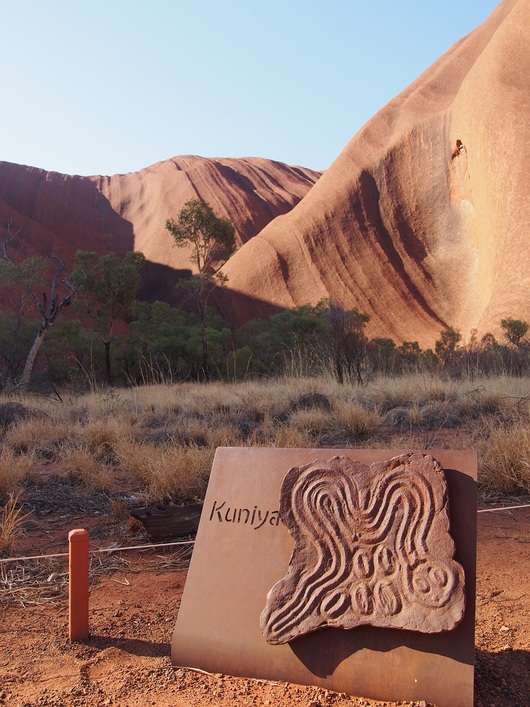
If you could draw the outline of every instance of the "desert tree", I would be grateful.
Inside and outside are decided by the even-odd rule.
[[[322,342],[326,340],[326,321],[327,305],[326,301],[322,300],[315,305],[306,304],[274,314],[269,319],[268,346],[269,370],[283,370],[293,375],[308,375],[322,368]]]
[[[102,255],[92,252],[79,250],[75,255],[72,279],[81,290],[76,304],[78,311],[91,320],[100,336],[105,349],[105,366],[107,383],[112,384],[111,347],[118,321],[125,321],[130,315],[132,306],[135,301],[140,277],[139,271],[145,262],[144,254],[137,252],[128,252],[121,258],[114,253]]]
[[[191,251],[190,259],[199,274],[217,272],[219,268],[234,252],[236,247],[235,234],[235,228],[229,219],[217,216],[210,205],[206,202],[198,199],[190,199],[183,206],[176,220],[171,218],[166,220],[166,228],[174,239],[175,247],[186,248]]]
[[[440,337],[435,343],[435,353],[438,359],[444,367],[454,364],[462,351],[460,344],[462,337],[461,333],[452,327],[448,327],[440,333]]]
[[[152,303],[142,301],[135,303],[133,310],[134,319],[128,329],[128,344],[131,350],[135,365],[135,374],[138,381],[164,383],[184,380],[195,375],[198,368],[197,360],[200,355],[201,342],[199,322],[196,314],[187,312],[160,301]]]
[[[379,372],[387,375],[391,375],[400,371],[400,357],[394,340],[390,338],[377,337],[370,340],[368,344],[368,351],[370,362],[374,372]]]
[[[72,304],[78,292],[78,288],[66,275],[66,265],[58,254],[53,252],[45,257],[33,256],[24,259],[17,263],[12,257],[12,246],[19,233],[11,231],[11,221],[2,241],[0,257],[2,265],[0,272],[0,282],[8,287],[18,289],[21,293],[15,319],[17,329],[21,324],[21,319],[24,311],[31,308],[37,311],[40,324],[27,355],[23,371],[19,383],[20,387],[28,387],[38,354],[48,332],[55,323],[61,312]]]
[[[0,318],[0,390],[9,384],[16,384],[20,379],[28,353],[35,337],[35,322],[24,315],[20,308],[20,301],[13,310],[6,308],[10,306],[3,297],[2,312]],[[2,275],[0,275],[0,290],[6,289],[1,287]]]
[[[527,367],[530,354],[530,339],[527,335],[530,325],[525,321],[508,317],[500,321],[504,336],[511,346],[506,351],[508,363],[513,373],[521,376]]]
[[[363,384],[363,364],[366,358],[367,340],[364,330],[370,318],[367,314],[360,312],[356,309],[346,310],[336,302],[330,302],[327,317],[327,329],[328,333],[327,342],[328,354],[332,362],[336,378],[341,385],[346,378],[350,380],[356,380],[358,384]]]
[[[523,343],[530,326],[527,322],[509,317],[501,320],[501,326],[505,337],[512,346],[516,348],[520,347]]]
[[[190,259],[195,271],[191,276],[180,281],[178,285],[195,304],[200,322],[202,346],[202,370],[205,380],[210,380],[211,375],[206,326],[206,317],[209,298],[216,289],[226,285],[227,277],[220,272],[220,268],[236,250],[235,228],[229,219],[218,216],[207,202],[197,199],[191,199],[186,202],[175,220],[171,218],[166,220],[166,229],[173,238],[175,247],[189,249]]]

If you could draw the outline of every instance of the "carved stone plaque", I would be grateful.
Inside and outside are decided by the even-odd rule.
[[[429,452],[433,457],[396,450],[220,448],[216,453],[172,642],[172,660],[175,665],[199,668],[210,672],[319,686],[339,692],[381,700],[424,701],[443,707],[473,707],[476,506],[476,453],[439,450]],[[300,601],[291,601],[290,590]]]
[[[349,629],[365,624],[431,633],[452,630],[463,619],[465,604],[463,567],[454,560],[454,543],[449,533],[450,524],[446,481],[442,465],[429,455],[411,453],[367,466],[346,457],[335,457],[328,461],[317,460],[304,466],[291,468],[283,482],[280,494],[280,516],[295,542],[287,574],[270,591],[260,621],[264,636],[270,644],[281,644],[325,626]]]

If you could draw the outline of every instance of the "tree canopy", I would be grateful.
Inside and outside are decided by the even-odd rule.
[[[185,203],[176,220],[171,218],[166,220],[166,228],[173,237],[176,247],[182,248],[191,246],[190,260],[196,267],[199,273],[211,271],[216,272],[222,263],[228,259],[236,250],[235,228],[229,219],[217,216],[210,205],[204,201],[192,198]]]
[[[172,236],[178,248],[191,247],[190,261],[196,266],[197,272],[190,278],[182,280],[177,286],[185,290],[195,303],[200,320],[203,357],[202,363],[203,375],[206,380],[210,380],[210,366],[206,328],[206,310],[208,299],[215,289],[226,284],[227,278],[219,272],[220,267],[236,250],[235,229],[230,220],[216,215],[212,208],[207,202],[196,199],[186,201],[176,220],[167,219],[166,228]]]
[[[99,256],[96,252],[80,251],[75,254],[72,278],[80,290],[77,309],[90,319],[95,325],[105,346],[107,379],[110,383],[112,377],[110,365],[110,345],[113,337],[115,323],[128,317],[136,297],[139,280],[139,271],[146,259],[140,252],[128,252],[122,259],[114,253]]]
[[[528,323],[524,321],[509,317],[501,320],[501,325],[505,337],[513,346],[518,347],[520,346],[530,327]]]

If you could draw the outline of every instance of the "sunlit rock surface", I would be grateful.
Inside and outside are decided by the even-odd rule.
[[[495,329],[501,317],[530,318],[529,196],[530,168],[529,86],[530,66],[530,4],[525,0],[504,0],[483,24],[449,50],[360,130],[301,203],[287,215],[275,220],[231,258],[225,268],[232,291],[231,313],[239,320],[267,313],[269,306],[290,307],[331,297],[347,308],[355,307],[371,316],[368,334],[431,345],[445,325],[458,328],[466,339],[473,327],[482,333]]]
[[[111,251],[121,254],[130,250],[141,251],[151,262],[178,269],[191,267],[186,250],[174,248],[172,239],[165,229],[165,219],[176,216],[187,200],[197,198],[208,201],[218,214],[227,217],[234,223],[239,244],[248,241],[274,218],[289,211],[307,192],[321,175],[317,172],[260,158],[210,159],[193,156],[181,156],[158,163],[134,173],[91,177],[72,176],[0,161],[0,219],[3,230],[11,218],[13,231],[21,231],[19,246],[23,255],[44,254],[55,246],[68,261],[78,249],[93,250],[101,254]]]

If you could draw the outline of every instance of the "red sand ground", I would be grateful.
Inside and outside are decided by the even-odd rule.
[[[103,564],[91,590],[90,614],[91,638],[87,644],[69,644],[67,598],[64,592],[52,603],[7,605],[0,594],[0,705],[21,706],[131,705],[188,706],[209,704],[218,707],[246,705],[301,705],[312,707],[355,705],[423,705],[427,703],[380,702],[333,693],[322,689],[244,679],[173,668],[169,660],[170,643],[186,577],[186,568],[176,568],[174,548],[160,549],[100,556]],[[528,619],[530,604],[530,508],[511,511],[479,514],[478,545],[476,705],[480,707],[521,707],[530,704],[530,630]],[[111,539],[126,545],[128,532],[113,519],[94,516],[61,517],[56,514],[33,521],[20,549],[30,554],[64,551],[69,528],[86,527],[91,531],[92,547],[107,547]],[[65,579],[63,566],[47,586]]]

